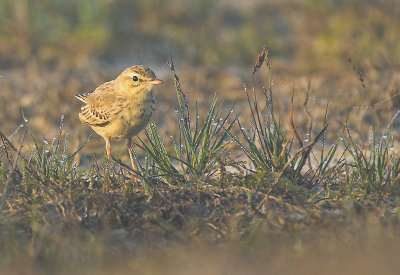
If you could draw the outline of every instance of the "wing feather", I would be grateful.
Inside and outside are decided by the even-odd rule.
[[[122,109],[121,101],[118,96],[117,97],[113,91],[113,81],[104,83],[100,86],[94,91],[92,93],[76,95],[78,99],[85,103],[81,108],[79,115],[79,117],[82,123],[87,124],[91,126],[105,126],[109,124],[114,116],[119,113]]]

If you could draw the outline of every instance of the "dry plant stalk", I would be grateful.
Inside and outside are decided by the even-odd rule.
[[[253,70],[252,72],[253,76],[260,68],[264,62],[266,57],[268,56],[268,52],[266,48],[266,46],[264,46],[261,53],[257,56],[256,62],[253,66]]]
[[[178,75],[176,73],[174,66],[173,60],[171,54],[170,59],[167,63],[169,65],[170,69],[173,73],[175,86],[176,86],[176,90],[178,91],[180,95],[183,99],[184,107],[186,111],[186,117],[190,128],[190,118],[189,107],[187,99],[187,95],[183,92]]]

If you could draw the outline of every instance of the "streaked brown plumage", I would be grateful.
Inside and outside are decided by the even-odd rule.
[[[93,130],[105,139],[107,155],[109,159],[111,152],[110,140],[126,138],[129,154],[131,159],[132,167],[135,169],[131,148],[131,143],[132,137],[136,135],[145,128],[149,121],[155,108],[155,101],[153,93],[153,86],[163,82],[157,79],[155,73],[150,69],[144,66],[139,65],[128,68],[121,73],[116,79],[105,83],[101,85],[92,92],[87,94],[79,94],[75,96],[84,103],[79,114],[80,121],[85,124],[91,126]]]

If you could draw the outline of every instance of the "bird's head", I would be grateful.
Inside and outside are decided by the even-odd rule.
[[[160,84],[164,81],[158,79],[153,71],[147,67],[140,65],[136,65],[126,69],[117,77],[116,81],[120,88],[125,91],[129,92],[133,92],[138,91],[143,89],[150,90],[156,85]]]

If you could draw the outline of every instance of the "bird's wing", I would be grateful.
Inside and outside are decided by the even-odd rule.
[[[76,94],[75,96],[76,98],[84,103],[88,103],[86,101],[87,98],[93,94],[98,93],[105,93],[110,92],[111,94],[114,90],[114,80],[112,81],[106,82],[101,85],[98,87],[93,91],[88,93]]]
[[[105,126],[110,123],[113,117],[121,111],[123,102],[113,91],[113,86],[111,82],[107,82],[98,87],[96,90],[89,94],[85,94],[75,95],[78,99],[85,103],[81,108],[79,115],[79,117],[82,123],[87,124],[91,126]]]

